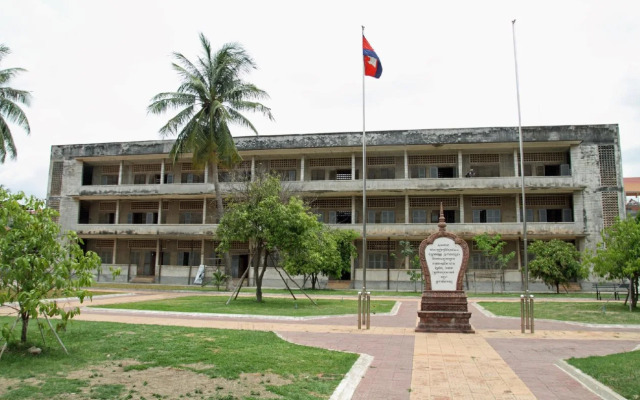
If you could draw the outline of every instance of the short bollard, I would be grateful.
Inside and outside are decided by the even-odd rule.
[[[358,329],[362,329],[363,324],[367,330],[370,329],[370,292],[358,292]]]
[[[521,333],[525,333],[526,331],[530,331],[530,333],[534,333],[534,296],[527,294],[522,294],[520,300],[521,298]]]

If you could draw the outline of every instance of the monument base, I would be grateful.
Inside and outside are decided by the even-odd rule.
[[[422,296],[421,309],[417,314],[420,320],[415,330],[417,332],[463,333],[475,333],[469,322],[471,314],[468,310],[467,299],[465,292],[461,291],[425,291]]]

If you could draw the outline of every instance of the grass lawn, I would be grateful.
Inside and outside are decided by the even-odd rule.
[[[640,399],[640,351],[624,353],[603,356],[595,356],[583,358],[572,358],[566,361],[571,365],[579,369],[612,389],[622,396],[630,400],[636,400]]]
[[[265,315],[292,316],[311,316],[357,314],[357,301],[349,299],[345,300],[335,299],[316,299],[318,306],[313,305],[306,297],[300,298],[296,301],[291,298],[263,297],[263,303],[257,303],[254,297],[239,297],[226,306],[227,296],[190,296],[171,299],[141,302],[121,303],[110,305],[103,305],[98,307],[105,308],[164,311],[209,313],[232,314]],[[371,300],[371,314],[390,312],[396,301]]]
[[[328,399],[343,377],[357,359],[357,355],[291,344],[268,332],[241,331],[77,321],[71,321],[66,332],[59,333],[70,354],[66,355],[50,334],[44,347],[35,322],[30,323],[29,339],[44,350],[37,356],[27,354],[24,347],[12,342],[0,361],[0,399],[175,399],[182,398],[227,400],[267,398],[275,394],[287,399]],[[0,317],[0,325],[13,322],[12,318]]]
[[[599,324],[640,324],[640,311],[635,309],[632,313],[622,302],[607,302],[603,301],[595,302],[546,302],[540,301],[534,303],[534,314],[536,319],[547,319]],[[496,315],[516,317],[520,317],[520,301],[515,302],[478,302],[478,304]]]

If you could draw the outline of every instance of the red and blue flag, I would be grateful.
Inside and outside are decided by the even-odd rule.
[[[381,77],[382,71],[382,66],[379,58],[365,37],[363,35],[363,52],[364,60],[365,76],[371,76],[377,78]]]

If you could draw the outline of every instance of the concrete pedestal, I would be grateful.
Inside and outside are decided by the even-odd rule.
[[[468,310],[467,298],[465,292],[461,290],[454,291],[424,291],[422,296],[421,309],[417,314],[420,320],[415,330],[417,332],[465,333],[475,333],[469,322],[471,314]]]

